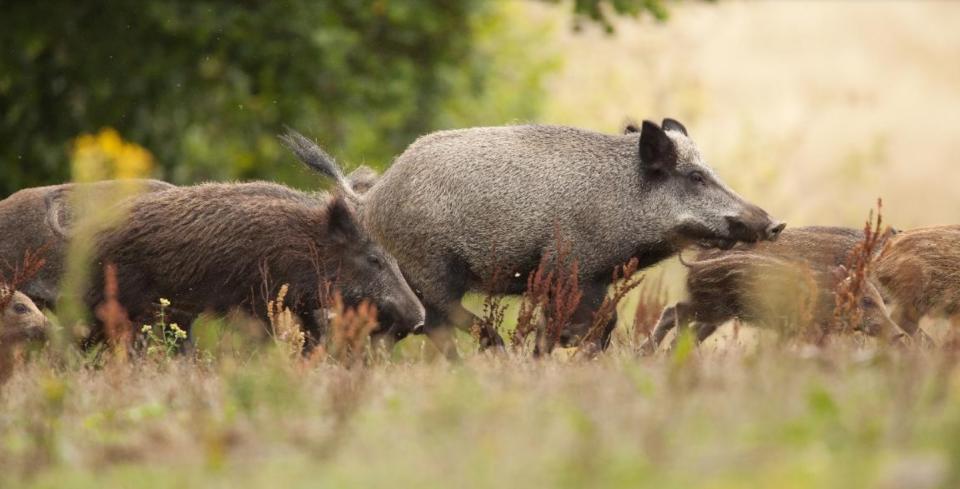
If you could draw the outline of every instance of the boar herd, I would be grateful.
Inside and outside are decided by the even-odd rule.
[[[81,298],[92,313],[106,300],[107,281],[116,279],[116,298],[134,325],[151,322],[160,298],[171,300],[171,321],[187,326],[202,313],[226,314],[237,309],[267,321],[267,303],[286,285],[286,303],[300,320],[311,345],[323,338],[327,315],[324,305],[332,285],[348,307],[367,301],[375,305],[379,321],[371,336],[390,344],[410,334],[427,334],[447,357],[457,358],[451,332],[485,324],[460,304],[467,291],[480,291],[498,276],[495,293],[522,294],[529,276],[564,244],[583,296],[557,340],[570,347],[587,338],[605,348],[616,323],[615,314],[598,335],[587,334],[618,266],[634,258],[644,269],[693,246],[701,251],[688,265],[688,299],[666,309],[642,350],[653,351],[672,328],[693,328],[699,341],[711,335],[720,324],[734,318],[759,324],[782,324],[792,303],[805,298],[812,324],[831,321],[836,289],[851,278],[846,259],[864,237],[861,231],[829,227],[789,228],[727,187],[707,164],[682,123],[667,118],[660,124],[646,121],[615,136],[560,126],[523,125],[440,131],[419,138],[380,176],[364,166],[348,175],[314,142],[291,129],[280,139],[304,165],[336,183],[334,192],[307,193],[273,183],[211,183],[180,187],[153,180],[141,182],[142,192],[123,201],[123,217],[93,234],[89,285]],[[855,299],[861,332],[888,337],[917,336],[919,318],[929,314],[960,316],[960,225],[884,234],[869,276]],[[60,287],[73,230],[87,217],[75,207],[78,185],[98,193],[120,183],[110,181],[23,189],[0,202],[0,265],[17,263],[30,253],[43,249],[45,266],[16,290],[5,289],[0,339],[31,336],[47,327],[39,308],[53,308],[65,293]],[[496,330],[486,325],[478,332],[482,349],[505,344]],[[86,343],[104,341],[104,325],[95,322]]]

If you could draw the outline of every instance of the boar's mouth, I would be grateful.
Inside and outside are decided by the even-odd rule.
[[[746,241],[741,237],[735,237],[727,235],[720,235],[715,231],[699,223],[687,223],[682,225],[676,230],[676,234],[681,238],[680,240],[689,244],[693,244],[702,248],[717,248],[725,250],[730,249],[740,242]]]

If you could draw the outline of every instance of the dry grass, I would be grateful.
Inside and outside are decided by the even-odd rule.
[[[630,349],[619,346],[590,362],[545,358],[540,361],[507,362],[486,355],[468,356],[462,365],[401,360],[369,366],[321,362],[308,366],[272,348],[205,362],[181,356],[164,363],[132,363],[101,369],[59,368],[46,357],[34,358],[10,380],[0,396],[0,484],[4,487],[127,487],[145,479],[158,486],[199,487],[327,486],[334,487],[500,487],[518,484],[542,487],[950,487],[960,474],[954,461],[960,441],[960,373],[950,352],[919,355],[912,351],[870,350],[841,340],[814,352],[767,345],[751,354],[691,352],[638,360]]]

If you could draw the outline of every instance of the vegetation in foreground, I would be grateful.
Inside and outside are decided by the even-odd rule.
[[[394,357],[345,351],[306,358],[290,353],[287,340],[247,342],[236,334],[188,355],[166,355],[162,347],[132,363],[106,354],[98,367],[68,350],[39,352],[21,366],[0,391],[0,487],[127,487],[131,486],[238,487],[955,487],[960,481],[960,374],[956,349],[949,345],[935,352],[875,347],[858,337],[834,338],[821,349],[763,341],[754,347],[696,348],[685,338],[672,350],[647,359],[635,356],[633,341],[620,337],[610,351],[591,360],[553,355],[535,361],[525,352],[469,356],[461,365],[433,359],[429,348]]]

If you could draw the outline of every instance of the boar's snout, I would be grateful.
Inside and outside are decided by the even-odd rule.
[[[395,339],[401,339],[411,332],[418,334],[423,332],[425,321],[425,312],[423,307],[415,297],[412,299],[398,300],[388,299],[381,305],[382,309],[380,315],[380,319],[384,325],[388,327]]]
[[[781,233],[785,228],[787,224],[784,222],[773,222],[767,227],[765,239],[770,241],[774,240],[779,237]]]
[[[758,207],[754,206],[750,206],[741,214],[734,216],[727,216],[727,221],[730,239],[738,241],[753,242],[767,240],[771,241],[777,238],[786,226],[786,223],[774,220],[765,211]]]

